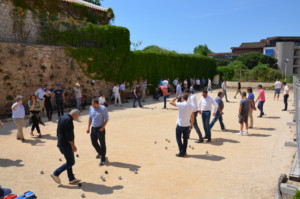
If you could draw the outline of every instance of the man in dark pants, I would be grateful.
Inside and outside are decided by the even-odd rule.
[[[54,172],[51,176],[56,183],[61,184],[61,179],[60,181],[59,175],[66,170],[68,175],[69,180],[69,184],[73,185],[79,183],[81,180],[75,178],[73,172],[72,168],[75,163],[75,159],[74,154],[77,150],[74,140],[74,129],[73,120],[77,120],[80,115],[80,111],[76,109],[74,109],[68,114],[64,115],[59,119],[58,124],[57,131],[58,143],[57,145],[60,151],[64,156],[66,160],[66,163],[64,164],[55,171]]]
[[[223,121],[223,117],[221,116],[225,113],[223,113],[224,106],[224,102],[222,100],[223,96],[223,92],[219,92],[218,95],[218,97],[216,97],[215,101],[218,105],[218,111],[217,111],[215,116],[211,123],[210,122],[209,127],[211,130],[214,125],[219,119],[219,121],[221,128],[222,131],[225,131],[225,127]]]
[[[284,100],[285,108],[281,111],[287,111],[288,104],[289,92],[289,88],[286,83],[287,82],[283,82],[284,92],[283,91]]]
[[[90,128],[92,124],[91,139],[91,141],[93,146],[98,154],[96,157],[99,160],[101,156],[101,161],[99,165],[103,166],[106,161],[106,151],[105,132],[106,134],[105,128],[108,122],[109,118],[109,116],[107,110],[104,106],[100,105],[99,104],[98,99],[94,99],[92,102],[92,107],[90,107],[89,120],[87,133],[90,133]],[[99,146],[98,139],[100,143],[100,145]]]
[[[64,92],[61,86],[62,86],[59,82],[57,86],[57,88],[53,91],[54,95],[54,97],[52,98],[54,98],[56,102],[57,108],[58,117],[61,117],[59,116],[64,115]]]
[[[234,99],[236,99],[236,95],[239,93],[241,95],[242,95],[241,90],[241,80],[239,80],[239,82],[237,84],[237,91],[234,97]]]
[[[133,98],[133,108],[136,108],[135,104],[137,100],[138,102],[140,107],[142,108],[144,106],[142,106],[140,101],[141,97],[141,92],[140,83],[139,83],[134,87]]]
[[[203,139],[202,134],[199,128],[197,121],[198,108],[197,105],[197,99],[195,95],[191,93],[190,89],[186,89],[185,92],[188,96],[188,101],[192,106],[193,108],[194,120],[193,124],[194,128],[196,131],[199,137],[199,140],[196,140],[195,143],[203,143]],[[190,131],[189,134],[190,136]]]
[[[167,88],[165,86],[159,85],[159,87],[161,90],[163,94],[164,104],[163,110],[164,109],[166,109],[166,104],[167,98],[169,95],[168,91],[167,93]]]
[[[203,127],[205,132],[205,137],[202,139],[207,139],[206,143],[207,142],[211,142],[211,130],[209,127],[210,120],[211,114],[212,105],[214,105],[214,109],[213,116],[215,116],[217,111],[218,105],[211,96],[208,96],[207,91],[208,90],[204,90],[202,93],[202,96],[200,100],[199,99],[198,109],[198,113],[201,114],[202,118]]]
[[[192,105],[188,102],[187,103],[188,97],[185,93],[181,97],[181,102],[176,102],[177,98],[177,97],[173,99],[170,103],[172,105],[176,107],[178,107],[179,111],[178,120],[177,118],[176,137],[177,142],[179,149],[179,153],[175,155],[178,157],[182,157],[186,156],[186,151],[188,143],[188,139],[189,131],[192,129],[194,121],[194,116],[193,109]],[[182,143],[182,139],[183,137],[183,141]]]

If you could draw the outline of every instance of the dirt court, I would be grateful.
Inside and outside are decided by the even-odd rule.
[[[188,158],[178,158],[174,155],[178,152],[175,136],[175,130],[178,111],[169,105],[167,110],[163,110],[163,101],[155,102],[148,98],[144,109],[132,109],[132,103],[124,104],[121,108],[110,105],[109,110],[110,120],[106,129],[107,155],[109,162],[106,166],[98,167],[99,160],[95,159],[96,153],[86,132],[88,124],[88,111],[84,110],[79,122],[74,121],[76,141],[79,156],[73,168],[77,178],[82,179],[82,187],[69,186],[66,172],[61,174],[62,185],[56,184],[49,175],[63,163],[58,160],[63,157],[56,146],[56,122],[47,122],[45,127],[41,126],[43,138],[30,137],[30,127],[24,129],[26,142],[22,143],[16,140],[16,126],[11,122],[5,123],[5,129],[0,129],[0,182],[19,194],[29,190],[35,192],[38,198],[45,199],[63,198],[68,199],[81,198],[81,193],[85,193],[86,197],[90,199],[101,198],[133,198],[142,199],[189,198],[193,199],[198,198],[255,198],[273,198],[278,177],[282,173],[289,173],[296,148],[284,147],[284,141],[292,141],[293,135],[286,123],[292,121],[292,115],[288,112],[282,112],[283,104],[282,95],[279,101],[273,101],[273,91],[266,91],[266,102],[264,106],[266,118],[258,118],[258,111],[254,112],[254,129],[249,129],[249,136],[239,136],[234,133],[239,132],[238,111],[240,97],[233,99],[236,90],[227,90],[230,103],[225,102],[224,117],[224,123],[229,132],[222,132],[218,121],[212,129],[212,142],[208,144],[198,144],[194,143],[197,137],[196,131],[192,129],[190,143],[195,149],[188,148]],[[289,99],[289,110],[293,109],[292,104],[293,93]],[[204,133],[200,115],[198,121],[202,133]],[[100,175],[106,176],[105,183],[100,179]],[[215,98],[218,90],[214,90],[211,96]],[[257,96],[259,90],[255,89],[253,94]],[[202,93],[196,93],[198,101]],[[43,175],[39,174],[42,169],[46,173]],[[133,170],[138,170],[138,174],[134,174]],[[170,144],[164,140],[169,138]],[[118,180],[118,176],[122,176],[122,180]],[[56,113],[53,118],[58,118]],[[109,174],[103,174],[107,170]]]

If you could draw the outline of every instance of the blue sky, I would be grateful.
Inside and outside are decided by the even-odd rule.
[[[149,45],[157,45],[164,48],[182,53],[192,53],[195,46],[199,44],[207,44],[210,49],[215,52],[230,52],[232,47],[238,46],[243,42],[255,42],[268,37],[277,36],[300,36],[300,0],[198,0],[188,0],[184,1],[174,0],[105,0],[101,3],[103,7],[111,7],[114,11],[116,18],[113,25],[122,26],[126,27],[130,30],[132,42],[142,41],[141,49]]]

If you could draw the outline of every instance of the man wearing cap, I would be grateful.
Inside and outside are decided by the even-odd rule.
[[[53,98],[55,99],[57,107],[58,117],[61,117],[59,116],[64,115],[64,92],[61,86],[63,86],[59,83],[58,82],[57,87],[53,92],[54,94]]]
[[[257,117],[263,117],[261,116],[265,115],[263,111],[263,107],[265,102],[265,93],[261,84],[259,86],[258,84],[259,94],[256,101],[255,102],[259,101],[258,102],[257,108],[260,110],[260,115]]]
[[[76,109],[80,110],[81,106],[82,95],[80,85],[79,83],[76,83],[74,89],[76,101]]]

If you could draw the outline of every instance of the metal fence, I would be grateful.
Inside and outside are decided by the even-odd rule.
[[[295,114],[295,118],[296,132],[296,136],[297,148],[298,154],[299,154],[300,154],[300,113],[299,115],[300,107],[300,77],[298,76],[293,76],[293,82],[294,96]],[[300,165],[300,155],[299,155],[298,156],[299,163]]]

